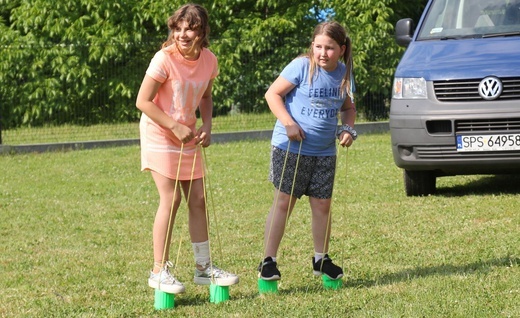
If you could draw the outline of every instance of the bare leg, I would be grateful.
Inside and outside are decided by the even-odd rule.
[[[202,243],[208,241],[209,237],[208,221],[206,213],[206,204],[204,194],[204,187],[203,178],[190,181],[183,181],[182,184],[184,194],[188,203],[189,215],[189,231],[192,244],[193,243]],[[210,262],[209,246],[207,246],[208,250],[203,262],[205,265],[199,264],[196,260],[196,267],[200,270],[204,270]],[[195,258],[197,258],[197,254],[195,254]]]
[[[183,181],[181,182],[184,194],[188,201],[189,217],[189,231],[192,244],[193,243],[203,242],[208,240],[208,226],[206,214],[206,207],[205,203],[203,183],[202,179],[197,179],[192,181]]]
[[[292,197],[288,194],[275,190],[274,193],[274,201],[266,220],[264,236],[265,253],[264,257],[276,257],[278,249],[282,239],[285,230],[286,222],[294,207],[297,198]]]
[[[169,257],[169,250],[171,239],[172,230],[175,218],[181,199],[179,190],[175,195],[175,201],[173,200],[174,196],[175,180],[170,179],[156,172],[152,171],[151,173],[159,193],[160,200],[153,227],[153,247],[154,261],[161,264],[166,262]],[[155,266],[152,270],[156,273],[161,269]],[[170,213],[172,213],[171,223],[169,224],[170,220]]]
[[[312,232],[315,252],[322,253],[328,253],[328,249],[331,230],[331,220],[329,216],[331,204],[331,199],[321,199],[310,197],[309,200],[312,212]]]

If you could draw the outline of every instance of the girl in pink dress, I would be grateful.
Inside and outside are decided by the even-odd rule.
[[[204,170],[199,146],[208,147],[211,141],[212,111],[213,107],[212,94],[213,79],[218,75],[218,66],[216,57],[208,48],[209,25],[207,11],[201,6],[194,4],[187,4],[178,9],[167,21],[170,32],[167,40],[151,61],[141,85],[137,98],[136,105],[142,112],[140,124],[141,156],[141,169],[150,171],[159,193],[160,201],[153,227],[153,237],[154,265],[148,281],[150,287],[169,293],[183,293],[185,288],[170,272],[168,268],[172,266],[168,256],[174,219],[181,202],[181,188],[188,203],[189,215],[189,231],[195,258],[195,268],[194,283],[208,285],[213,280],[217,285],[226,286],[238,283],[238,277],[215,266],[210,262],[207,223],[203,183]],[[201,127],[196,128],[196,112],[198,108],[202,121]]]

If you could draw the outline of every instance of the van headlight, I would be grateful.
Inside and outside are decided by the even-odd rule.
[[[426,82],[424,78],[401,78],[395,77],[393,85],[393,99],[426,99],[427,95]]]

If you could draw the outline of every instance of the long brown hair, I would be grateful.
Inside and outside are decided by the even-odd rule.
[[[310,72],[309,81],[311,85],[317,67],[317,63],[314,59],[313,46],[314,39],[319,35],[325,35],[337,42],[339,46],[345,45],[346,47],[345,51],[342,57],[342,61],[346,66],[346,72],[342,80],[340,89],[342,94],[346,91],[349,96],[353,97],[351,92],[352,84],[351,71],[353,66],[352,55],[352,49],[351,40],[347,34],[345,28],[337,22],[331,21],[325,21],[316,26],[313,34],[312,41],[307,54],[310,61]]]
[[[169,30],[169,34],[167,40],[162,45],[162,49],[175,43],[174,32],[175,28],[182,22],[186,22],[191,30],[199,30],[199,34],[195,40],[191,48],[189,53],[192,53],[196,51],[200,48],[204,48],[209,46],[209,35],[210,31],[209,24],[209,17],[206,9],[200,5],[191,3],[184,5],[174,12],[172,16],[169,17],[167,23]]]

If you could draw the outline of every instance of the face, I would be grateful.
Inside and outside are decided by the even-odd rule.
[[[185,55],[189,54],[193,52],[192,47],[195,42],[195,40],[199,34],[199,30],[194,30],[190,29],[189,25],[186,21],[181,21],[173,30],[174,34],[173,35],[175,41],[178,47],[182,52]],[[199,50],[194,50],[197,51]]]
[[[327,71],[333,71],[337,66],[338,61],[344,53],[346,49],[345,45],[340,46],[335,40],[326,35],[318,35],[314,38],[314,42],[312,43],[314,59],[318,65]]]

